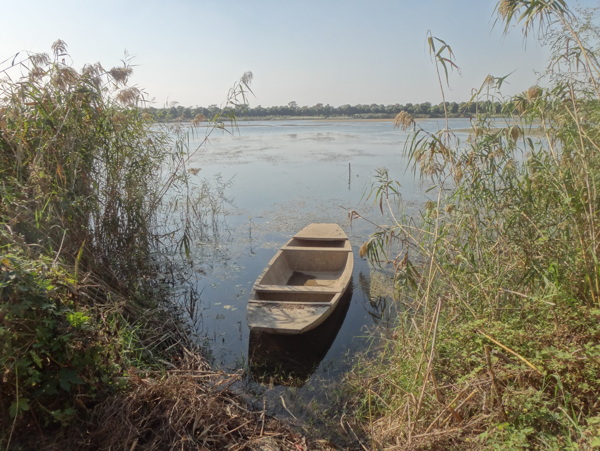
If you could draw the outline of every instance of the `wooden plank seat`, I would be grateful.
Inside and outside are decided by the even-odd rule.
[[[296,292],[303,293],[311,293],[334,294],[339,292],[339,288],[316,286],[292,285],[264,285],[258,284],[254,286],[254,290],[258,292],[284,293],[292,293]]]
[[[276,307],[280,307],[284,308],[288,306],[311,306],[316,307],[318,306],[328,308],[327,302],[322,302],[314,301],[316,302],[300,301],[296,301],[274,300],[249,300],[249,303],[254,304],[259,306]]]
[[[280,249],[287,251],[315,251],[315,247],[289,245],[285,245]],[[320,252],[352,252],[352,248],[334,247],[319,247],[318,250]]]

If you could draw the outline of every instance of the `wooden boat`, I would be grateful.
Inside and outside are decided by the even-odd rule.
[[[248,302],[247,318],[250,330],[281,334],[299,334],[315,328],[331,315],[350,284],[353,268],[353,253],[347,236],[337,224],[329,224],[313,223],[301,230],[282,247],[271,260],[254,285],[252,295]]]

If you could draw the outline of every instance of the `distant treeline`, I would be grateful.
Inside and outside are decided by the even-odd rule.
[[[186,121],[223,116],[229,116],[233,113],[237,119],[250,119],[318,117],[322,118],[339,117],[344,117],[366,119],[379,119],[394,118],[399,112],[404,111],[410,114],[414,117],[433,118],[444,116],[444,103],[434,105],[429,102],[385,105],[381,104],[366,104],[334,106],[320,103],[313,106],[299,106],[295,101],[283,106],[263,107],[259,105],[255,107],[244,105],[233,108],[228,107],[223,109],[214,104],[207,107],[185,107],[178,105],[162,108],[151,107],[146,109],[156,120],[161,122],[182,120]],[[484,101],[477,102],[446,102],[446,109],[450,117],[470,117],[483,110],[488,113],[497,114],[501,112],[503,106],[500,102]]]

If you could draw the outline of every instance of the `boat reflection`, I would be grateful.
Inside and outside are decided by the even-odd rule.
[[[272,334],[260,331],[250,331],[248,355],[250,377],[256,382],[265,384],[298,387],[302,387],[308,380],[326,355],[334,341],[345,319],[352,297],[352,281],[333,313],[318,327],[305,333],[294,335],[288,335]]]

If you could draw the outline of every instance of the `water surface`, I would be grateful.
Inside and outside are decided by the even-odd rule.
[[[268,411],[282,415],[307,416],[310,410],[327,409],[328,393],[352,365],[357,354],[370,347],[373,328],[387,325],[393,320],[394,308],[384,273],[376,271],[358,255],[358,250],[374,230],[374,225],[363,219],[349,220],[349,212],[354,210],[375,223],[389,223],[390,219],[384,216],[368,197],[372,188],[373,176],[379,168],[386,168],[392,178],[400,182],[403,206],[409,209],[422,205],[427,199],[425,189],[414,176],[402,153],[408,134],[394,128],[391,121],[266,121],[242,123],[233,135],[222,132],[213,133],[208,144],[194,157],[191,167],[198,169],[196,180],[213,180],[218,175],[232,185],[225,191],[231,202],[225,205],[226,218],[219,224],[217,241],[205,243],[199,240],[192,251],[197,272],[194,282],[198,295],[191,313],[196,332],[209,348],[216,367],[229,371],[245,370],[245,388],[258,400],[264,398]],[[246,322],[246,306],[254,281],[279,247],[293,234],[311,222],[328,222],[340,224],[349,237],[354,251],[355,264],[351,291],[337,314],[337,320],[310,336],[281,339],[251,335]],[[445,124],[437,120],[427,120],[419,123],[432,131]],[[467,120],[454,120],[451,126],[465,130],[469,124]]]

